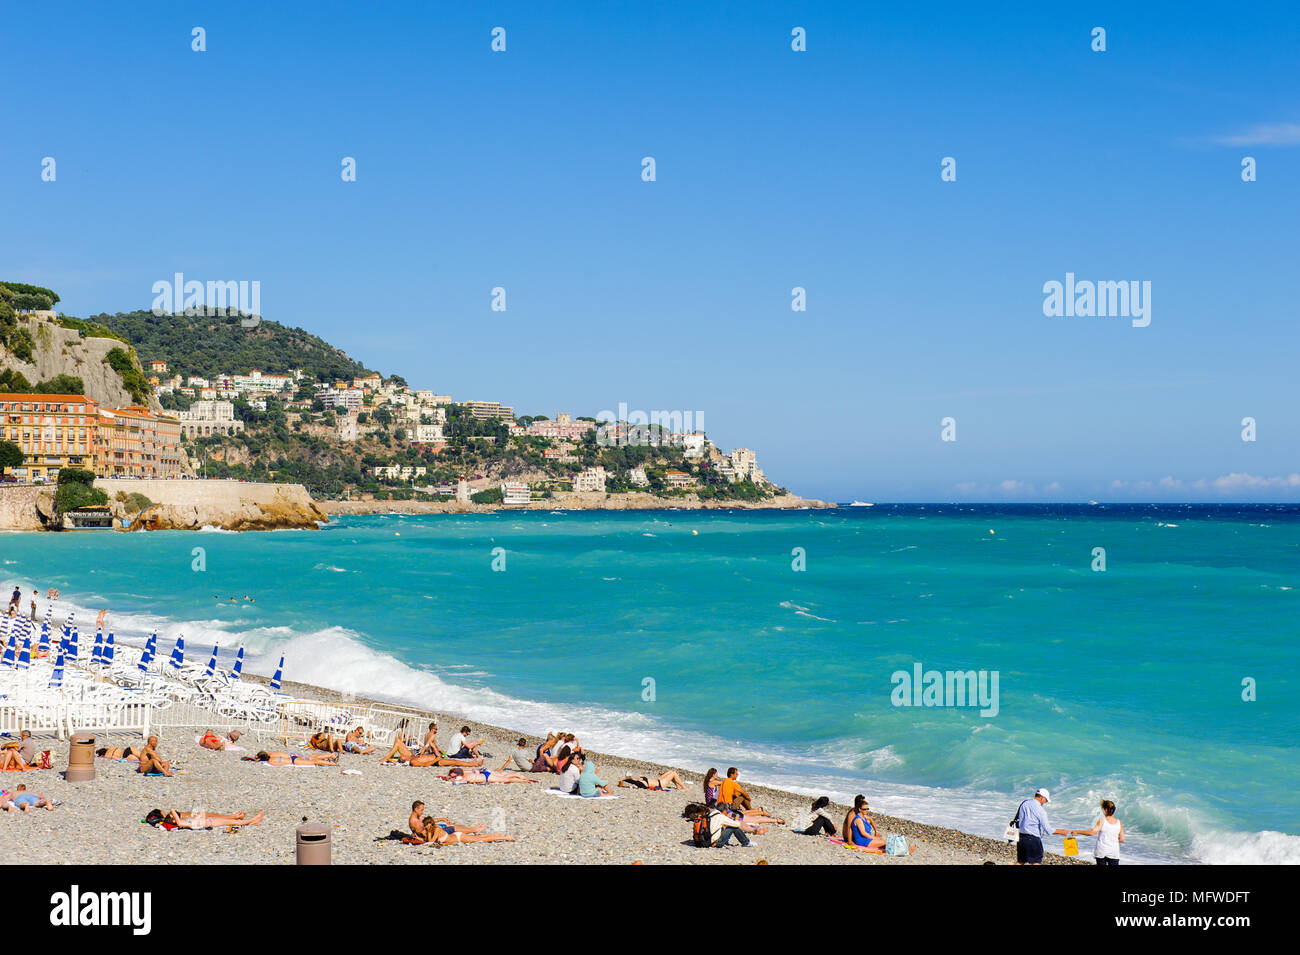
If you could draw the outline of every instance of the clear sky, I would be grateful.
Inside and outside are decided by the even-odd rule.
[[[9,4],[0,13],[8,51],[0,64],[0,276],[54,287],[71,315],[150,308],[153,283],[180,271],[193,280],[259,280],[263,316],[317,333],[368,365],[460,399],[500,400],[527,414],[665,408],[699,413],[716,444],[754,448],[770,477],[798,492],[833,500],[1300,500],[1297,301],[1300,152],[1300,5],[1087,4],[259,3]],[[1080,280],[1151,282],[1150,325],[1135,328],[1128,317],[1045,317],[1043,286],[1070,273]],[[357,181],[341,180],[342,157],[356,158]],[[791,311],[793,287],[806,288],[807,311]],[[942,442],[940,420],[955,418],[957,441]],[[492,28],[506,28],[506,52],[492,52]],[[942,158],[956,159],[956,182],[941,181]],[[1255,157],[1257,182],[1242,182],[1244,156]],[[506,312],[490,310],[495,286],[506,288]],[[791,50],[792,28],[806,29],[806,52]],[[192,28],[205,28],[206,52],[192,51]],[[56,181],[41,181],[43,158],[56,159]],[[656,182],[642,181],[644,156],[656,159]],[[1256,419],[1257,441],[1240,438],[1246,416]],[[1106,29],[1106,52],[1091,49],[1097,26]]]

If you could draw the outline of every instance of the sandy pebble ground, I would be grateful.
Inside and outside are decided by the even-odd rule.
[[[258,748],[250,737],[248,753],[212,752],[198,747],[194,731],[162,730],[160,750],[179,772],[174,778],[140,777],[135,763],[97,759],[95,780],[72,784],[63,779],[70,744],[49,738],[38,738],[38,750],[51,749],[54,770],[0,773],[0,788],[11,791],[20,782],[58,802],[56,810],[0,813],[0,863],[145,864],[294,864],[295,830],[304,818],[331,826],[333,864],[755,864],[903,865],[1013,863],[1014,847],[998,841],[871,812],[885,833],[902,833],[919,849],[908,858],[862,854],[779,825],[752,840],[754,848],[699,849],[690,844],[691,824],[680,816],[685,803],[702,799],[701,774],[678,770],[690,787],[686,792],[618,789],[618,800],[561,799],[546,792],[557,777],[538,774],[539,784],[455,785],[437,778],[445,769],[381,765],[380,756],[342,755],[340,768],[274,768],[241,760]],[[512,834],[518,842],[439,847],[406,845],[386,838],[392,830],[404,830],[413,800],[422,799],[433,815]],[[236,832],[160,830],[140,822],[150,809],[265,812],[265,822]],[[599,752],[575,727],[601,778],[614,782],[625,775],[657,774],[668,768]],[[807,796],[745,784],[754,802],[788,821],[811,805]],[[502,766],[521,733],[474,723],[475,737],[485,737],[488,769]],[[420,730],[436,718],[442,739],[465,721],[458,716],[411,711]],[[341,699],[330,690],[286,684],[286,690],[305,697]],[[135,744],[137,740],[118,735],[98,738],[95,746]],[[1048,854],[1049,864],[1080,862]],[[833,818],[842,819],[847,807],[834,806]]]

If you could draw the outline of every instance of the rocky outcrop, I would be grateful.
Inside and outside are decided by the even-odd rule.
[[[198,530],[206,527],[237,531],[294,528],[314,529],[328,519],[301,485],[263,484],[234,481],[139,479],[99,479],[94,484],[108,494],[113,514],[118,523],[127,518],[131,530]],[[151,503],[138,512],[128,508],[128,495],[143,494]]]
[[[0,530],[10,530],[27,531],[46,529],[45,521],[53,512],[53,493],[51,489],[37,486],[25,485],[0,485]]]
[[[0,367],[20,372],[34,385],[63,374],[82,378],[86,396],[107,407],[121,407],[137,403],[125,388],[120,377],[104,360],[110,350],[117,347],[128,351],[130,346],[116,339],[81,337],[77,330],[62,327],[50,321],[29,316],[19,316],[19,324],[30,332],[34,342],[33,354],[31,362],[22,360],[0,347]],[[155,411],[162,410],[156,397],[152,395],[148,398],[149,408]]]

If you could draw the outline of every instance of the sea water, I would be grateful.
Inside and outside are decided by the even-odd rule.
[[[119,640],[139,642],[156,626],[162,653],[183,633],[190,658],[205,660],[217,642],[225,665],[242,642],[252,671],[269,674],[284,654],[285,678],[428,707],[529,732],[572,730],[590,748],[699,769],[737,765],[746,779],[844,800],[863,792],[877,811],[999,837],[1020,800],[1042,785],[1053,792],[1048,814],[1056,828],[1089,828],[1102,798],[1113,799],[1127,830],[1127,861],[1300,862],[1300,789],[1297,612],[1300,607],[1300,509],[1296,506],[879,506],[798,511],[498,512],[494,514],[344,517],[317,531],[9,534],[0,537],[6,589],[40,587],[61,590],[56,622],[76,609],[84,639],[102,608]],[[968,706],[900,706],[893,674],[925,669],[997,674],[996,715]]]

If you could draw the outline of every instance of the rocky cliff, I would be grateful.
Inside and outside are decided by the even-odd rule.
[[[42,318],[18,316],[18,324],[29,331],[34,342],[32,361],[22,361],[5,349],[0,348],[0,369],[10,369],[20,372],[33,384],[64,374],[82,378],[86,395],[106,407],[120,407],[136,403],[124,386],[120,376],[103,360],[112,348],[130,349],[124,343],[115,339],[88,337],[83,339],[76,329],[65,328]],[[155,396],[149,395],[149,407],[156,411],[162,410]]]

